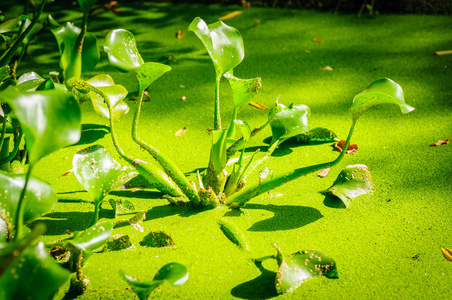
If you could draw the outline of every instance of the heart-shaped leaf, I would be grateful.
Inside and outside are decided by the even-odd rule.
[[[213,62],[217,73],[221,76],[241,63],[244,57],[244,48],[243,39],[238,30],[225,24],[221,21],[208,25],[200,18],[196,17],[189,26],[188,30],[194,32],[202,42],[206,48]]]
[[[234,76],[229,72],[228,72],[223,75],[229,82],[230,85],[233,92],[234,103],[234,107],[237,108],[243,104],[251,102],[255,98],[256,98],[259,92],[262,85],[261,78],[245,79],[241,79]]]
[[[129,110],[128,106],[123,99],[127,96],[128,92],[122,85],[116,85],[112,77],[108,75],[102,74],[94,77],[87,81],[87,82],[101,91],[106,95],[112,107],[114,113],[113,117],[113,121],[117,120],[124,116]],[[106,118],[110,118],[110,115],[108,107],[104,100],[100,95],[96,93],[91,91],[87,96],[91,100],[96,113],[102,117]],[[82,98],[86,100],[85,96]]]
[[[276,257],[279,267],[276,278],[276,289],[279,294],[292,292],[307,280],[315,277],[324,276],[328,278],[338,278],[338,275],[335,261],[328,256],[318,251],[312,250],[298,252],[287,256],[283,255],[280,249],[275,245],[278,252],[277,257]]]
[[[75,62],[77,54],[75,47],[78,36],[80,33],[81,29],[68,22],[66,25],[55,29],[51,29],[57,41],[59,48],[61,58],[60,61],[60,67],[65,70],[72,64]],[[100,55],[97,45],[97,40],[94,34],[86,32],[83,43],[81,58],[81,72],[87,72],[93,69],[98,63]]]
[[[81,134],[81,112],[78,104],[71,94],[58,90],[51,90],[28,93],[19,92],[11,86],[0,93],[0,98],[11,106],[21,124],[21,128],[25,134],[25,139],[29,153],[29,163],[33,164],[41,158],[61,148],[78,142]]]
[[[0,194],[0,231],[9,235],[14,223],[16,216],[17,208],[20,197],[20,195],[25,184],[25,175],[8,174],[0,171],[0,185],[3,191]],[[50,185],[38,179],[31,177],[29,180],[25,196],[24,211],[23,220],[25,224],[29,223],[37,218],[53,209],[58,200],[56,193]],[[0,241],[3,239],[0,236]]]
[[[40,76],[40,75],[34,72],[27,72],[29,73],[25,73],[18,78],[16,86],[19,90],[28,92],[35,91],[44,81],[45,83],[45,79]]]
[[[140,89],[140,90],[144,90],[151,84],[156,80],[162,76],[162,75],[171,70],[171,67],[167,65],[158,63],[148,62],[149,63],[145,63],[136,69],[135,68],[136,76],[136,77],[139,83]]]
[[[89,228],[82,232],[78,232],[74,233],[74,239],[69,241],[69,244],[82,251],[86,251],[88,252],[93,251],[100,247],[104,245],[111,236],[113,228],[113,224],[109,222],[101,222]]]
[[[382,78],[377,80],[372,83],[363,91],[354,97],[352,105],[349,110],[352,116],[354,121],[355,121],[368,109],[373,106],[380,104],[394,104],[398,105],[403,113],[408,113],[414,110],[415,108],[405,103],[403,91],[401,87],[395,82],[390,79],[386,78]]]
[[[178,263],[169,263],[160,269],[156,274],[152,281],[144,281],[131,276],[125,273],[121,269],[119,272],[121,277],[132,287],[134,291],[140,299],[147,299],[151,292],[166,281],[174,286],[179,286],[184,284],[188,279],[189,275],[186,268],[182,265]]]
[[[118,71],[123,72],[127,72],[137,68],[144,64],[144,61],[141,56],[137,48],[135,39],[134,35],[130,32],[126,30],[122,29],[117,29],[108,33],[105,39],[104,46],[104,50],[107,54],[110,62]]]
[[[115,161],[111,155],[106,149],[99,145],[94,145],[76,153],[73,158],[73,166],[74,174],[83,187],[89,192],[96,204],[102,202],[105,196],[112,190],[120,186],[137,174],[132,171],[130,167],[122,167],[119,163]]]
[[[66,281],[69,277],[70,273],[69,271],[59,266],[47,252],[44,245],[41,241],[36,247],[28,247],[22,254],[0,279],[0,299],[31,299],[44,300],[51,299],[58,290]]]
[[[309,131],[308,118],[310,114],[310,109],[305,105],[299,105],[295,106],[292,104],[288,107],[282,104],[279,104],[277,100],[275,107],[272,108],[269,113],[269,117],[274,116],[270,124],[272,132],[272,140],[271,144],[273,144],[276,140],[280,140],[280,143],[287,139],[308,131]],[[274,115],[275,110],[280,110],[275,114]]]
[[[374,184],[372,180],[370,172],[368,170],[367,166],[360,164],[356,165],[351,165],[344,168],[339,175],[331,187],[326,190],[320,192],[326,195],[331,194],[340,198],[347,208],[350,203],[352,199],[360,195],[370,193],[374,191]]]

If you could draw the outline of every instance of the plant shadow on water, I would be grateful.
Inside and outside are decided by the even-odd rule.
[[[231,295],[238,298],[247,299],[267,299],[272,298],[278,296],[275,285],[276,272],[270,271],[266,269],[262,266],[262,262],[255,262],[256,267],[261,271],[261,274],[257,277],[249,281],[240,284],[235,287],[231,290]]]
[[[345,209],[346,207],[344,203],[338,198],[332,195],[326,195],[323,202],[324,205],[331,208],[341,209]]]
[[[254,209],[267,210],[273,212],[274,216],[268,219],[263,220],[253,224],[247,231],[280,231],[300,228],[321,219],[323,216],[316,208],[294,205],[277,205],[269,204],[265,205],[259,204],[247,204],[243,209]],[[225,215],[231,216],[235,215],[233,211],[229,211]]]
[[[96,124],[82,124],[82,128],[80,140],[74,145],[80,145],[91,144],[101,139],[106,135],[110,133],[110,129],[108,126]]]

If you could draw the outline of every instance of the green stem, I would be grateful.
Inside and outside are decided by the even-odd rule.
[[[47,0],[42,0],[41,4],[32,21],[28,27],[26,29],[17,39],[11,47],[1,56],[0,61],[0,68],[8,64],[11,60],[17,50],[22,44],[22,43],[25,38],[29,33],[37,22],[38,21]]]
[[[88,13],[84,11],[83,16],[81,30],[78,36],[75,44],[74,49],[75,56],[73,61],[72,62],[65,71],[65,80],[67,80],[73,77],[79,77],[81,76],[82,68],[82,53],[84,40],[86,33],[87,29]]]
[[[222,75],[219,73],[217,73],[216,77],[215,96],[215,101],[214,120],[214,130],[221,130],[222,128],[221,124],[220,107],[220,83]]]
[[[103,200],[99,201],[94,203],[95,207],[94,214],[89,226],[88,227],[88,228],[94,226],[97,222],[99,220],[99,216],[100,206],[102,204]]]
[[[189,181],[185,175],[173,161],[163,154],[157,149],[151,145],[143,141],[138,135],[138,126],[144,94],[145,89],[140,88],[139,96],[135,113],[133,118],[132,131],[132,137],[135,142],[143,149],[153,156],[154,159],[158,162],[165,172],[183,192],[194,204],[199,204],[200,200],[199,196],[193,185]]]
[[[228,129],[227,136],[226,138],[228,139],[235,138],[236,126],[234,122],[237,118],[237,115],[238,107],[234,107],[233,113],[232,115],[231,122]]]
[[[289,173],[275,177],[271,180],[265,183],[256,185],[231,196],[227,201],[227,205],[234,207],[242,207],[252,198],[280,186],[281,185],[305,175],[327,168],[332,167],[340,162],[344,156],[351,139],[356,121],[353,121],[345,144],[343,150],[336,159],[330,162],[324,163],[302,168],[296,169]]]
[[[2,130],[0,138],[0,149],[2,148],[5,136],[6,130],[6,114],[3,118],[2,126]]]
[[[7,163],[14,159],[14,158],[17,154],[19,147],[23,136],[23,132],[21,129],[20,132],[19,136],[16,140],[15,142],[13,151],[8,155],[10,156],[0,159],[0,165]]]
[[[280,142],[280,140],[277,140],[270,146],[264,156],[262,157],[253,164],[249,169],[247,173],[249,173],[244,176],[244,180],[245,179],[260,165],[264,162],[271,156],[274,151],[278,146]]]
[[[18,240],[22,235],[23,223],[24,207],[25,209],[27,199],[25,199],[25,196],[27,188],[28,183],[31,176],[32,170],[34,165],[30,163],[29,168],[27,174],[26,173],[25,183],[20,195],[17,208],[15,222],[15,230],[14,241]]]

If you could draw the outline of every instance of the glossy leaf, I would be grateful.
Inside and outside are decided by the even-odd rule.
[[[65,70],[72,64],[74,63],[77,55],[75,48],[76,42],[81,29],[68,22],[66,25],[55,29],[51,29],[58,43],[61,58],[60,59],[60,67]],[[93,69],[98,63],[100,55],[97,45],[97,40],[94,34],[87,31],[84,39],[81,58],[82,62],[81,68],[81,72],[87,72]]]
[[[33,164],[41,158],[59,149],[78,142],[81,134],[81,112],[78,104],[71,94],[58,90],[52,90],[29,93],[18,92],[15,88],[11,86],[0,93],[0,98],[11,106],[21,124],[21,128],[25,134],[25,139],[29,153],[29,163]]]
[[[80,183],[88,192],[92,196],[94,203],[98,203],[102,202],[105,196],[112,190],[120,186],[137,174],[128,167],[122,167],[119,163],[115,161],[111,155],[106,149],[99,145],[95,145],[82,150],[76,153],[73,158],[73,166],[74,174]]]
[[[374,184],[372,180],[370,172],[368,170],[367,166],[360,164],[356,165],[351,165],[344,168],[339,175],[331,187],[326,190],[320,192],[323,194],[331,194],[341,199],[344,204],[348,207],[352,199],[360,195],[370,193],[374,191]]]
[[[44,245],[41,241],[36,247],[28,247],[16,261],[7,271],[4,275],[0,277],[0,299],[31,299],[44,300],[51,299],[58,290],[66,281],[69,277],[70,273],[69,271],[59,266],[48,253]]]
[[[200,39],[206,48],[214,64],[216,71],[220,76],[236,67],[244,59],[244,48],[243,39],[238,30],[225,24],[221,21],[208,25],[200,18],[196,17],[188,27],[188,31],[193,31]]]
[[[83,251],[89,251],[87,252],[93,251],[100,247],[104,245],[111,236],[113,228],[113,224],[109,222],[101,222],[89,228],[82,232],[74,233],[74,239],[69,241],[69,244],[73,245],[76,248]]]
[[[29,73],[25,73],[18,78],[16,87],[20,90],[25,92],[29,92],[34,91],[44,82],[45,82],[45,79],[43,78],[38,74],[34,72],[27,72]]]
[[[22,15],[18,17],[4,22],[0,24],[0,33],[3,34],[14,31],[17,31],[19,27],[21,22],[28,19],[29,18],[25,15]]]
[[[214,169],[217,174],[220,174],[226,166],[227,161],[226,150],[226,141],[227,131],[223,130],[215,131],[215,130],[211,132],[212,138],[212,146],[210,156],[210,162],[213,166]]]
[[[139,67],[135,69],[137,79],[139,83],[140,89],[140,90],[144,90],[151,84],[156,80],[162,76],[162,75],[171,70],[171,69],[172,68],[167,65],[158,63],[149,62],[143,64]]]
[[[234,107],[237,108],[242,105],[251,102],[255,98],[256,98],[259,93],[260,89],[262,85],[261,78],[245,79],[241,79],[234,76],[228,72],[223,75],[229,82],[230,85],[233,92],[234,103]]]
[[[282,104],[279,104],[277,100],[275,107],[272,108],[269,113],[269,117],[274,116],[270,124],[272,132],[272,139],[271,143],[272,145],[276,140],[280,140],[280,143],[287,139],[308,131],[309,131],[308,118],[310,114],[310,109],[305,105],[299,105],[295,106],[292,104],[288,107]],[[274,113],[275,111],[279,111],[275,114]]]
[[[119,200],[113,199],[109,199],[109,202],[113,209],[115,213],[115,217],[122,215],[133,214],[131,213],[136,213],[136,211],[134,205],[130,201],[121,199]]]
[[[18,203],[20,198],[20,194],[25,184],[25,175],[8,174],[0,171],[0,232],[7,233],[12,228],[16,216]],[[37,218],[53,209],[58,200],[56,193],[50,185],[38,179],[31,177],[28,183],[25,198],[23,219],[25,224],[29,223]]]
[[[107,54],[110,62],[118,71],[123,72],[127,72],[137,68],[144,64],[144,61],[141,56],[137,48],[135,39],[134,35],[130,32],[126,30],[122,29],[117,29],[108,33],[105,39],[104,46],[104,50]]]
[[[182,265],[178,263],[169,263],[160,269],[156,274],[152,281],[144,281],[131,276],[125,273],[121,270],[119,271],[120,275],[133,289],[140,299],[147,299],[151,292],[166,281],[174,286],[179,286],[184,284],[188,279],[189,275],[187,269]]]
[[[276,278],[276,289],[279,294],[292,292],[307,280],[315,277],[324,276],[328,278],[338,278],[338,274],[335,261],[328,256],[318,251],[312,250],[298,252],[287,256],[282,253],[279,248],[275,245],[277,249],[278,253],[276,258],[279,266]]]
[[[390,79],[386,78],[382,78],[377,80],[372,83],[363,91],[354,97],[352,105],[349,110],[352,116],[354,121],[355,121],[368,109],[373,106],[380,104],[394,104],[398,105],[403,113],[408,113],[414,110],[415,108],[405,103],[403,91],[401,87],[395,82]]]

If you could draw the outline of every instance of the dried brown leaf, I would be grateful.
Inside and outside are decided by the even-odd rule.
[[[327,71],[333,71],[334,69],[330,66],[326,66],[322,68],[322,70]]]
[[[444,256],[447,260],[452,261],[452,249],[447,248],[443,247],[442,246],[441,250]]]
[[[245,8],[250,8],[251,6],[250,2],[249,2],[245,0],[241,0],[242,6]]]
[[[305,52],[310,54],[312,52],[309,50],[305,50]]]
[[[178,100],[185,102],[186,100],[186,96],[181,96],[183,97],[179,97]]]
[[[321,39],[315,38],[314,37],[313,41],[319,44],[323,42]]]
[[[324,168],[326,169],[322,169],[317,175],[317,176],[322,178],[326,177],[331,169],[332,168]]]
[[[269,111],[270,109],[268,107],[261,103],[252,101],[253,102],[249,102],[249,105],[258,109],[265,110],[265,111]]]
[[[218,20],[221,21],[231,19],[243,13],[241,12],[243,11],[235,11],[230,13],[225,15],[225,16],[219,18]]]
[[[260,20],[256,19],[254,19],[253,22],[257,24],[260,24],[261,23]]]
[[[447,138],[443,140],[439,140],[435,143],[429,145],[431,146],[439,146],[445,144],[449,144],[449,138]]]
[[[70,170],[69,170],[65,172],[61,175],[60,174],[60,178],[63,177],[65,177],[74,172],[73,171],[72,169]]]
[[[185,34],[180,30],[178,30],[176,34],[176,38],[180,39],[183,38]]]
[[[176,137],[180,136],[184,134],[187,128],[185,127],[181,129],[176,132],[175,135]]]
[[[348,148],[347,146],[346,154],[353,154],[358,150],[358,146],[355,144],[349,144]],[[335,149],[340,152],[342,152],[345,145],[346,140],[341,140],[335,144],[334,145]]]
[[[439,56],[452,54],[452,50],[446,50],[442,51],[437,51],[436,50],[435,55],[438,55]]]

